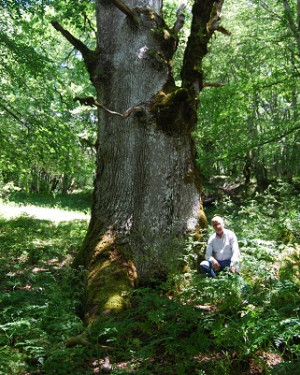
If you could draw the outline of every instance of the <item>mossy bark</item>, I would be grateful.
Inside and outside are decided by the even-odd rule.
[[[89,272],[87,281],[86,308],[86,318],[90,321],[101,312],[107,313],[112,312],[117,312],[128,306],[130,295],[137,279],[136,270],[133,262],[130,258],[129,253],[124,245],[120,244],[116,235],[113,232],[109,231],[103,235],[101,239],[97,244],[91,257],[89,264]]]

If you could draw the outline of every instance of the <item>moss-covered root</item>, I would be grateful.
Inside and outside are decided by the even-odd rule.
[[[128,306],[129,300],[137,278],[136,269],[126,250],[125,246],[121,244],[116,235],[108,231],[97,244],[90,260],[86,294],[86,313],[85,317],[88,324],[92,323],[101,313],[117,312]]]
[[[198,225],[200,230],[206,229],[208,227],[208,223],[207,218],[204,211],[202,201],[200,204],[199,214]]]
[[[196,245],[193,246],[194,252],[198,258],[196,262],[193,266],[194,268],[198,268],[198,263],[199,265],[200,260],[203,260],[206,248],[203,244],[202,240],[203,238],[203,230],[207,228],[208,226],[208,222],[205,214],[203,209],[203,205],[201,201],[199,212],[198,221],[198,225],[196,229],[191,233],[193,236],[193,240],[195,241]]]

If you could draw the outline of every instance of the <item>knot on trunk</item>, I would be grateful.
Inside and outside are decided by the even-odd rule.
[[[188,90],[184,88],[174,88],[171,92],[159,91],[155,96],[150,110],[156,115],[158,127],[165,132],[169,134],[179,134],[190,133],[195,128],[197,119],[196,109],[193,106],[193,102]]]

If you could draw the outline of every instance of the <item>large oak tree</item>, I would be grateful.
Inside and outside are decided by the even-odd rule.
[[[224,0],[194,0],[192,8],[192,24],[181,67],[181,87],[176,86],[173,75],[172,60],[179,41],[178,33],[184,23],[183,6],[178,9],[176,22],[172,28],[168,27],[163,17],[162,0],[96,0],[97,34],[97,49],[92,51],[55,21],[51,24],[59,31],[81,52],[92,83],[97,91],[97,98],[76,98],[84,104],[98,106],[97,170],[91,219],[87,235],[75,263],[84,265],[88,270],[86,306],[86,318],[91,318],[106,310],[117,310],[126,303],[126,297],[132,286],[144,284],[168,272],[182,249],[182,241],[188,232],[196,232],[205,222],[201,201],[201,182],[200,173],[195,162],[195,147],[192,134],[196,127],[200,91],[208,84],[203,82],[202,61],[207,52],[208,42],[215,31],[227,32],[220,25],[220,13]]]

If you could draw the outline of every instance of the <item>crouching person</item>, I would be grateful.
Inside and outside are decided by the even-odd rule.
[[[202,271],[208,276],[212,277],[216,277],[218,273],[226,268],[229,268],[230,272],[239,273],[240,253],[236,235],[233,231],[224,228],[224,222],[223,218],[219,216],[215,216],[212,220],[212,225],[215,232],[213,235],[211,235],[208,241],[206,253],[205,260],[201,262],[200,267]]]

